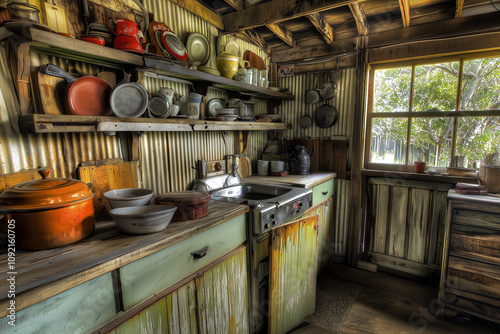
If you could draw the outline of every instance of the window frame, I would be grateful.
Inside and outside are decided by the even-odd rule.
[[[410,152],[408,144],[405,153],[405,164],[395,164],[375,163],[370,161],[371,155],[372,127],[372,120],[378,118],[400,118],[407,119],[407,143],[410,142],[412,119],[417,118],[425,118],[440,117],[453,118],[452,144],[451,149],[450,163],[449,167],[454,167],[456,144],[458,117],[476,117],[481,116],[492,117],[496,116],[500,117],[500,109],[494,110],[484,110],[460,111],[458,107],[461,101],[463,65],[465,61],[476,59],[496,57],[500,57],[500,51],[491,51],[489,52],[478,52],[463,54],[457,54],[443,57],[438,56],[407,60],[369,64],[368,69],[366,108],[365,147],[364,148],[364,168],[381,170],[402,171],[414,171],[413,165],[409,165],[409,156]],[[456,107],[456,111],[413,111],[413,102],[415,71],[415,66],[452,61],[459,62],[459,73],[457,85]],[[411,76],[409,104],[409,111],[401,112],[373,112],[375,70],[405,67],[411,67]]]

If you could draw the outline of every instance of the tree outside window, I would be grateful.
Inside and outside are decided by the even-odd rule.
[[[378,66],[371,69],[368,105],[368,135],[369,163],[412,165],[415,160],[426,160],[429,166],[453,166],[475,168],[484,163],[492,163],[485,158],[497,156],[500,144],[500,57],[485,57],[470,59],[452,59],[445,62],[412,63],[399,67],[385,68]]]

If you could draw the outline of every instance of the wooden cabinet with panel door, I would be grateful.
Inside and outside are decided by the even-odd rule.
[[[142,304],[133,309],[120,319],[114,322],[114,329],[102,331],[114,334],[147,333],[249,333],[249,289],[247,271],[247,247],[242,246],[213,265],[206,268],[198,277],[194,276],[171,288],[159,293],[148,302]]]
[[[315,215],[297,220],[272,230],[271,235],[269,302],[268,332],[273,334],[286,333],[301,323],[315,311],[317,264],[318,224],[319,215]]]

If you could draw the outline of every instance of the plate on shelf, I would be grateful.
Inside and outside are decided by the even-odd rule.
[[[230,53],[240,58],[240,48],[238,44],[234,41],[231,41],[226,44],[225,51],[226,52]]]
[[[164,31],[161,36],[161,40],[163,45],[170,54],[175,58],[179,60],[189,60],[188,54],[186,49],[184,45],[177,36],[173,33],[169,31]]]
[[[226,119],[222,117],[205,117],[205,120],[212,121],[226,121]]]
[[[162,22],[152,21],[149,23],[148,30],[148,34],[150,38],[151,43],[155,46],[158,55],[163,55],[162,51],[160,47],[161,43],[161,37],[159,40],[156,32],[172,31],[167,25]]]
[[[172,56],[163,45],[162,38],[161,40],[162,31],[156,31],[155,34],[156,41],[158,45],[158,49],[161,54],[166,57],[170,59],[174,59]]]
[[[210,44],[207,38],[203,34],[199,33],[191,33],[188,37],[186,43],[186,47],[189,58],[189,60],[194,62],[199,60],[200,65],[204,65],[208,62],[210,55]]]
[[[221,109],[227,108],[226,102],[224,100],[217,98],[213,98],[215,99],[211,99],[208,103],[208,110],[210,115],[214,117],[218,116],[218,111]]]

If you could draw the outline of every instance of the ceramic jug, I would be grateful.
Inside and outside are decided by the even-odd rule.
[[[288,160],[290,174],[299,175],[306,175],[311,174],[310,169],[310,156],[307,154],[305,146],[296,145],[295,147],[289,146],[287,150],[289,155],[289,162]],[[315,148],[313,145],[311,148],[311,156],[314,154]]]

